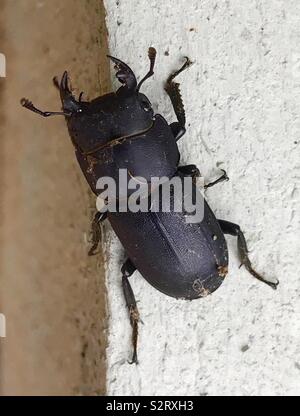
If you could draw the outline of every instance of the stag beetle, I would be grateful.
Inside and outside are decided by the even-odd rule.
[[[170,98],[177,120],[169,125],[161,115],[155,114],[148,98],[139,91],[144,81],[153,75],[156,53],[155,48],[149,48],[150,69],[139,83],[130,67],[115,57],[109,56],[117,70],[116,76],[122,85],[117,91],[99,97],[89,102],[82,100],[82,92],[77,100],[72,93],[67,72],[64,73],[60,82],[54,77],[54,84],[59,90],[62,103],[62,112],[45,112],[38,109],[28,100],[23,98],[20,103],[28,109],[45,117],[60,115],[65,117],[78,162],[93,192],[98,195],[96,184],[98,179],[103,176],[109,176],[118,181],[118,173],[121,168],[127,169],[130,176],[142,176],[149,182],[152,176],[163,176],[169,179],[176,177],[182,179],[187,176],[196,178],[201,174],[195,165],[179,166],[180,157],[177,142],[184,134],[186,121],[184,108],[178,84],[174,80],[180,73],[190,66],[191,62],[187,57],[181,68],[170,75],[165,85],[165,89]],[[167,295],[177,298],[193,300],[204,297],[216,290],[222,283],[228,271],[228,251],[224,234],[236,235],[240,261],[254,277],[276,289],[279,282],[270,282],[254,270],[248,256],[247,244],[239,225],[216,218],[204,199],[204,213],[202,222],[187,225],[185,213],[172,212],[97,212],[92,224],[93,240],[89,255],[94,255],[100,239],[100,223],[107,218],[124,247],[128,257],[121,269],[123,290],[132,328],[133,357],[131,363],[137,363],[137,344],[139,315],[134,295],[128,279],[136,269],[154,287]],[[224,170],[223,175],[215,181],[204,185],[206,189],[228,178]],[[170,198],[175,199],[173,193]]]

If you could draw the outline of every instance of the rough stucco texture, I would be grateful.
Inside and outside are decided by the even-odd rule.
[[[181,2],[145,0],[131,2],[106,0],[110,52],[129,63],[140,78],[148,70],[147,49],[152,44],[159,52],[154,77],[143,87],[156,111],[162,113],[170,122],[175,120],[170,103],[163,89],[163,82],[172,69],[176,69],[186,54],[194,61],[193,67],[179,77],[188,120],[187,133],[180,142],[181,164],[195,163],[207,179],[216,178],[220,167],[226,168],[231,181],[209,190],[207,197],[217,216],[240,224],[245,232],[253,262],[267,277],[281,279],[277,293],[251,277],[238,263],[235,238],[229,237],[230,259],[230,272],[222,287],[211,296],[203,300],[188,302],[168,298],[155,290],[136,273],[131,279],[144,325],[140,325],[139,355],[140,365],[129,366],[127,360],[130,356],[130,328],[121,289],[120,267],[125,255],[120,244],[107,225],[106,254],[108,259],[107,278],[110,320],[110,331],[108,353],[108,393],[117,395],[121,394],[272,395],[300,394],[300,317],[299,222],[300,70],[300,5],[297,0],[205,1],[190,0]]]

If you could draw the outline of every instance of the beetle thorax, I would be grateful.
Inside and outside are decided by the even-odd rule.
[[[116,93],[108,94],[104,96],[97,98],[89,103],[85,102],[81,103],[81,110],[75,113],[67,119],[69,131],[74,145],[78,148],[85,152],[90,152],[94,149],[108,144],[120,138],[137,134],[150,128],[153,122],[153,111],[150,103],[146,96],[139,93],[129,94],[123,94],[121,89]]]

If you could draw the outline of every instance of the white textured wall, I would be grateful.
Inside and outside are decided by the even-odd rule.
[[[107,253],[108,259],[107,278],[110,321],[108,356],[108,394],[162,394],[231,395],[300,394],[300,302],[299,233],[300,121],[300,4],[298,0],[226,0],[205,1],[105,0],[111,53],[129,63],[140,77],[148,69],[147,50],[150,45],[157,47],[158,55],[155,76],[143,87],[157,110],[171,122],[175,119],[168,99],[163,90],[163,82],[171,70],[178,67],[184,54],[196,62],[191,69],[180,77],[188,122],[187,133],[180,142],[183,163],[196,163],[205,177],[214,179],[219,173],[217,166],[225,167],[231,180],[210,190],[207,197],[217,216],[240,224],[245,231],[254,264],[268,276],[281,279],[277,292],[255,280],[243,269],[238,268],[235,239],[229,237],[230,259],[230,272],[223,286],[210,297],[195,302],[177,301],[158,293],[136,273],[131,279],[144,325],[140,327],[139,356],[140,364],[134,367],[127,364],[131,349],[131,331],[122,294],[120,269],[123,258],[122,247],[108,227]]]

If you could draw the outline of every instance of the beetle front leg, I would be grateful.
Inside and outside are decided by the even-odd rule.
[[[173,106],[174,111],[176,115],[178,122],[175,122],[170,125],[175,139],[176,141],[180,139],[185,133],[186,129],[185,130],[186,119],[184,106],[179,87],[179,83],[174,82],[174,78],[190,66],[193,63],[186,56],[186,61],[180,69],[171,74],[168,78],[165,86],[165,90],[169,96]]]
[[[96,250],[101,240],[101,232],[100,223],[104,221],[107,217],[107,212],[97,212],[94,217],[91,228],[92,236],[91,240],[92,246],[89,251],[87,255],[92,256],[96,254]]]
[[[121,269],[122,275],[122,282],[123,292],[125,297],[126,305],[128,309],[130,318],[130,323],[132,327],[132,339],[133,353],[132,360],[128,363],[133,364],[138,364],[137,353],[138,329],[139,315],[134,294],[128,279],[134,272],[136,268],[133,264],[129,258],[123,265]]]
[[[241,264],[245,266],[249,273],[257,279],[268,285],[276,291],[279,281],[271,282],[267,280],[253,269],[251,262],[248,256],[248,250],[246,241],[243,233],[241,230],[239,225],[226,221],[222,220],[218,220],[220,226],[224,234],[228,234],[237,237],[239,257],[240,258]]]

